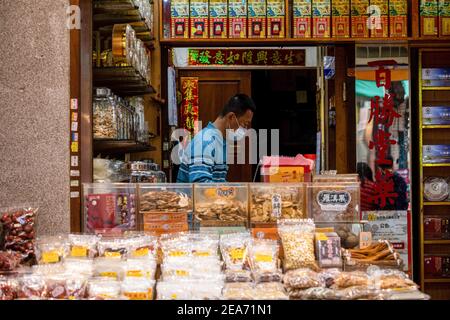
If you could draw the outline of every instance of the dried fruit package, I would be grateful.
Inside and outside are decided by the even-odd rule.
[[[248,252],[249,262],[253,277],[256,282],[277,282],[281,281],[282,275],[281,271],[278,267],[278,263],[279,247],[278,242],[273,240],[254,239],[249,242]]]
[[[68,256],[74,258],[89,258],[91,259],[97,256],[98,252],[97,251],[97,245],[100,239],[98,236],[94,235],[71,234],[68,236],[69,250]]]
[[[311,268],[316,269],[317,265],[315,261],[314,242],[314,238],[315,226],[313,220],[309,219],[287,219],[279,221],[278,228],[284,251],[284,269],[288,270],[300,268]]]
[[[38,264],[50,264],[61,263],[65,258],[68,254],[69,249],[69,245],[68,240],[66,236],[45,236],[39,237],[36,241],[36,257]]]
[[[18,291],[17,295],[19,299],[44,299],[46,290],[46,285],[45,280],[43,276],[35,275],[26,275],[18,279]]]
[[[13,300],[17,298],[17,282],[14,280],[0,277],[0,301],[8,301]]]
[[[90,279],[88,283],[88,298],[95,300],[120,300],[121,287],[120,282],[115,280],[109,279],[100,279]]]
[[[121,285],[121,295],[124,299],[129,300],[153,300],[154,292],[155,281],[146,279],[136,279],[128,278],[123,281]]]
[[[225,264],[226,272],[226,278],[227,282],[242,282],[251,281],[251,273],[246,266],[248,253],[248,244],[251,239],[250,233],[236,233],[234,234],[226,234],[221,236],[220,241],[220,250]]]
[[[98,247],[99,257],[112,258],[120,259],[124,258],[124,259],[128,256],[130,248],[130,240],[122,238],[103,238],[98,242]]]
[[[4,252],[6,251],[0,251],[0,272],[3,271],[12,271],[16,269],[19,266],[22,259],[21,255],[16,252],[10,251]]]
[[[97,258],[94,262],[93,270],[95,277],[99,277],[110,278],[115,280],[119,280],[123,279],[124,273],[124,261],[115,259],[103,258]]]

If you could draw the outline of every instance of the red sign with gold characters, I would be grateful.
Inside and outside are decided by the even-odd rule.
[[[192,66],[305,66],[305,56],[306,54],[304,49],[222,49],[189,49],[189,65]]]
[[[182,116],[181,114],[182,124],[183,128],[190,132],[191,136],[195,135],[198,131],[199,102],[198,93],[198,78],[194,77],[181,77],[181,83],[182,101],[181,108]]]

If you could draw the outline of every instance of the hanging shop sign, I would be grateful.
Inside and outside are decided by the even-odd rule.
[[[305,49],[223,49],[188,49],[188,65],[191,66],[305,66],[306,53]]]
[[[182,97],[181,112],[182,124],[183,128],[187,130],[193,137],[198,131],[199,104],[198,92],[198,87],[199,83],[198,78],[194,77],[181,77],[181,87]]]

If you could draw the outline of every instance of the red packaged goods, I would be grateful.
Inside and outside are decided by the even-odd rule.
[[[442,221],[440,217],[428,217],[424,218],[424,230],[425,238],[428,239],[441,239],[442,237],[442,232],[441,228],[442,224]]]
[[[266,38],[266,0],[248,0],[248,38]]]
[[[439,16],[438,9],[438,0],[421,0],[420,5],[420,16],[421,36],[438,36],[438,28],[439,24],[438,21]]]
[[[19,253],[13,252],[8,252],[0,251],[0,271],[12,271],[16,269],[19,265],[22,259],[21,255]]]
[[[333,0],[332,3],[332,27],[333,37],[347,38],[350,37],[350,2],[347,0]]]
[[[189,0],[172,0],[170,4],[171,6],[171,38],[189,38]]]
[[[442,275],[442,257],[440,256],[426,256],[424,262],[425,274],[429,276],[433,276],[437,277]]]
[[[190,18],[191,34],[191,38],[208,38],[209,26],[208,27],[209,15],[208,0],[190,0]]]
[[[369,17],[372,27],[370,31],[370,37],[376,37],[380,38],[389,36],[389,7],[388,0],[370,0],[370,5],[372,9],[371,15]]]
[[[390,36],[393,37],[407,37],[408,33],[407,31],[408,19],[408,0],[389,0],[389,14],[390,24],[389,22]]]
[[[295,38],[310,38],[312,33],[311,31],[312,19],[312,11],[311,0],[293,0],[293,10],[294,28],[293,32]]]
[[[330,37],[331,33],[331,0],[314,0],[312,9],[313,15],[313,37],[320,38],[326,38]]]
[[[34,208],[18,208],[20,209],[4,210],[0,210],[1,221],[3,228],[5,241],[3,246],[5,250],[11,250],[20,253],[23,261],[35,258],[34,246],[35,236],[35,230],[36,216],[38,209]]]
[[[229,38],[247,38],[247,0],[228,0],[229,28]]]
[[[212,38],[227,38],[228,22],[228,5],[227,0],[210,0],[209,7],[209,14],[210,36]]]
[[[367,21],[368,17],[367,13],[367,9],[369,5],[369,0],[353,0],[351,3],[351,13],[352,35],[353,38],[365,38],[369,36],[367,25]]]
[[[267,0],[267,38],[285,38],[285,16],[286,12],[285,7],[285,0]]]

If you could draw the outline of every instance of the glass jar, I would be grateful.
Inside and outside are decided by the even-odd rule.
[[[112,94],[111,93],[110,89],[104,88],[97,88],[95,94],[93,98],[93,133],[94,139],[118,139],[119,134],[117,128],[118,128],[117,113],[116,107],[112,100],[108,97]]]
[[[158,164],[154,164],[154,168],[156,173],[158,183],[167,183],[167,178],[165,172],[160,169],[160,165]]]

